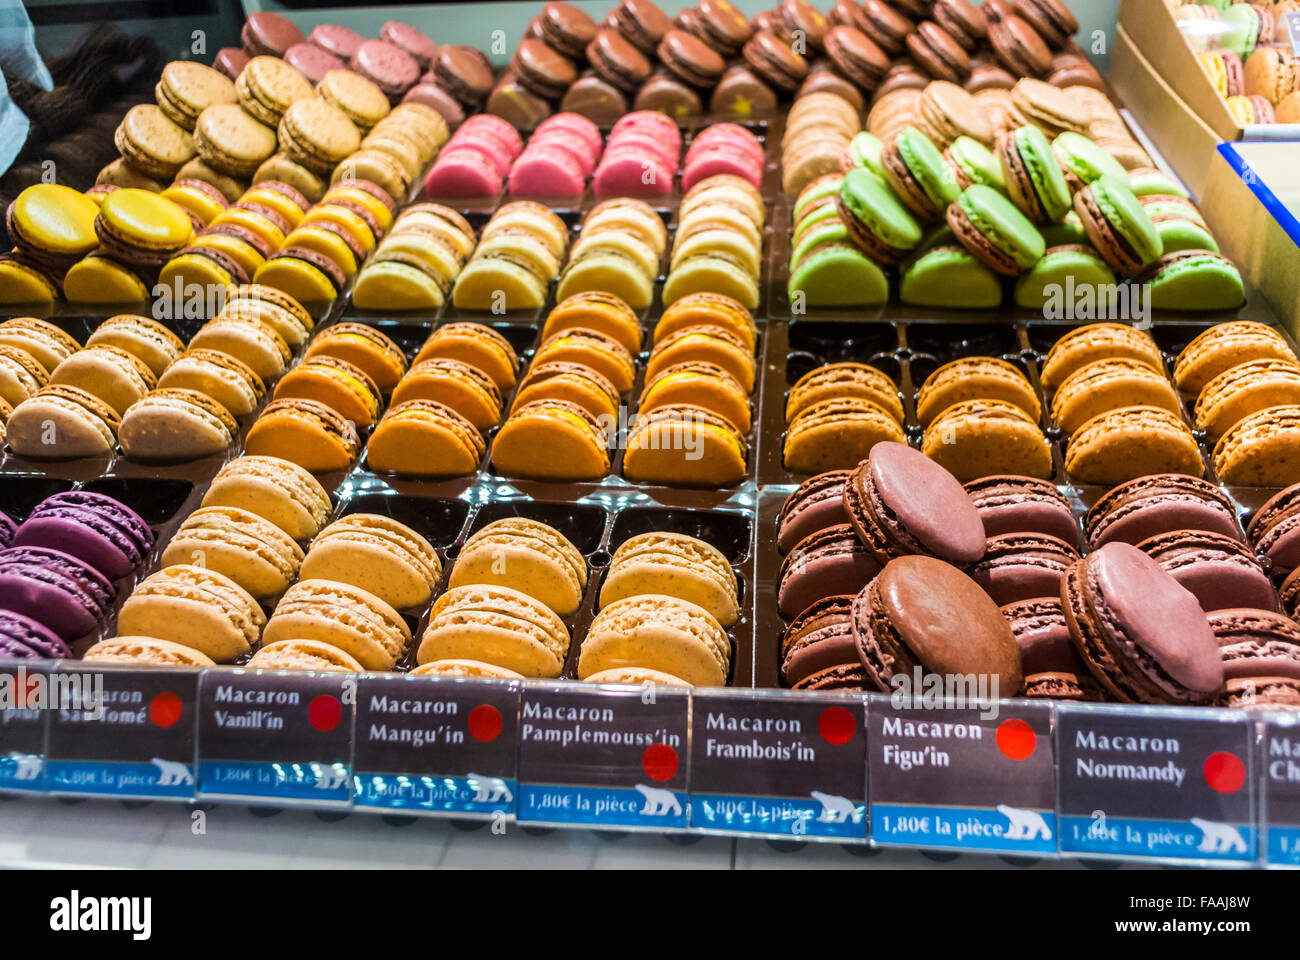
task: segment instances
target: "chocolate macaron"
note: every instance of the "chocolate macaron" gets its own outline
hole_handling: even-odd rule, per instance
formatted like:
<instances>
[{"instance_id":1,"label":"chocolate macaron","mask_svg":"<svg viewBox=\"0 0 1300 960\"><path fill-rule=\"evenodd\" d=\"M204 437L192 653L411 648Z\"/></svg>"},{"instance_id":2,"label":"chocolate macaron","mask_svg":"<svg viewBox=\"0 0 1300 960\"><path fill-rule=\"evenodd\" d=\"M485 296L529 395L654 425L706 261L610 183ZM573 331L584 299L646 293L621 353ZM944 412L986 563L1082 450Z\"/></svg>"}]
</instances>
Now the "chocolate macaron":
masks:
<instances>
[{"instance_id":1,"label":"chocolate macaron","mask_svg":"<svg viewBox=\"0 0 1300 960\"><path fill-rule=\"evenodd\" d=\"M1000 606L1036 597L1059 595L1061 579L1072 564L1079 560L1079 554L1069 543L1049 535L1029 533L1014 533L989 537L984 557L972 568L971 575Z\"/></svg>"},{"instance_id":2,"label":"chocolate macaron","mask_svg":"<svg viewBox=\"0 0 1300 960\"><path fill-rule=\"evenodd\" d=\"M829 596L857 594L880 571L881 565L876 558L857 537L849 524L839 524L816 532L801 540L782 563L778 583L778 610L785 619L793 619L814 603Z\"/></svg>"},{"instance_id":3,"label":"chocolate macaron","mask_svg":"<svg viewBox=\"0 0 1300 960\"><path fill-rule=\"evenodd\" d=\"M964 487L980 515L987 537L1016 533L1036 533L1055 537L1077 548L1081 543L1079 526L1072 513L1070 502L1051 481L1028 477L999 474L966 483Z\"/></svg>"},{"instance_id":4,"label":"chocolate macaron","mask_svg":"<svg viewBox=\"0 0 1300 960\"><path fill-rule=\"evenodd\" d=\"M1195 596L1204 610L1211 611L1232 607L1248 607L1270 611L1276 610L1277 600L1265 570L1253 552L1236 538L1213 532L1194 530L1178 530L1160 534L1143 541L1136 546L1155 560L1179 582Z\"/></svg>"},{"instance_id":5,"label":"chocolate macaron","mask_svg":"<svg viewBox=\"0 0 1300 960\"><path fill-rule=\"evenodd\" d=\"M781 676L786 685L798 690L862 689L865 683L865 671L859 656L853 632L852 596L830 596L811 605L791 623L784 636L781 649Z\"/></svg>"},{"instance_id":6,"label":"chocolate macaron","mask_svg":"<svg viewBox=\"0 0 1300 960\"><path fill-rule=\"evenodd\" d=\"M1101 688L1081 661L1070 637L1070 632L1059 596L1031 598L1003 606L1001 612L1010 625L1020 650L1025 681L1023 696L1031 699L1104 700Z\"/></svg>"},{"instance_id":7,"label":"chocolate macaron","mask_svg":"<svg viewBox=\"0 0 1300 960\"><path fill-rule=\"evenodd\" d=\"M1233 503L1220 488L1202 479L1178 474L1158 474L1141 477L1116 486L1100 498L1085 516L1085 529L1089 543L1095 548L1117 541L1135 545L1150 537L1177 530L1204 530L1240 539Z\"/></svg>"},{"instance_id":8,"label":"chocolate macaron","mask_svg":"<svg viewBox=\"0 0 1300 960\"><path fill-rule=\"evenodd\" d=\"M805 537L833 525L850 522L843 504L843 490L850 471L840 470L817 475L803 482L787 499L778 516L777 547L782 554L788 553Z\"/></svg>"}]
</instances>

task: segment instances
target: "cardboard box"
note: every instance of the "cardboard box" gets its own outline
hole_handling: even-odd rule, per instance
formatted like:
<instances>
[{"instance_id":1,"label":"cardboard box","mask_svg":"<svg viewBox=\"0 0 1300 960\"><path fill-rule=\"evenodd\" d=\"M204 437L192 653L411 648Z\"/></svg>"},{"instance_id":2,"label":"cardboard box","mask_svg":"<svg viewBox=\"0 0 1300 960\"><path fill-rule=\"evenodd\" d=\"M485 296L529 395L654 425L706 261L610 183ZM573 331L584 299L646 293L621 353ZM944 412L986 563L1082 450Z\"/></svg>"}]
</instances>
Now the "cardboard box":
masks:
<instances>
[{"instance_id":1,"label":"cardboard box","mask_svg":"<svg viewBox=\"0 0 1300 960\"><path fill-rule=\"evenodd\" d=\"M1300 124L1280 124L1241 126L1233 116L1225 101L1201 66L1197 53L1187 41L1179 27L1172 10L1163 0L1123 0L1119 11L1118 26L1155 71L1205 124L1223 141L1262 139L1300 140ZM1112 57L1112 71L1116 67Z\"/></svg>"},{"instance_id":2,"label":"cardboard box","mask_svg":"<svg viewBox=\"0 0 1300 960\"><path fill-rule=\"evenodd\" d=\"M1135 44L1121 24L1116 29L1116 40L1112 56L1110 81L1126 108L1133 114L1168 162L1197 198L1203 194L1208 181L1210 162L1221 139L1178 95L1156 70Z\"/></svg>"}]
</instances>

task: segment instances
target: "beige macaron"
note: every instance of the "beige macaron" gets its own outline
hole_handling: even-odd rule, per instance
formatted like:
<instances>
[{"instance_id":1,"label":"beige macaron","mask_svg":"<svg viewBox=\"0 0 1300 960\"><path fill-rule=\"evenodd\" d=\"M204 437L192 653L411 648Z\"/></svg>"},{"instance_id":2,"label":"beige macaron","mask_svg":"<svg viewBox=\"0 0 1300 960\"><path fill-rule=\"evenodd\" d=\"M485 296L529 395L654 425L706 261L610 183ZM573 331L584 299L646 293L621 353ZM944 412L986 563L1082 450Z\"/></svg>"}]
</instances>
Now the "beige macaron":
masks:
<instances>
[{"instance_id":1,"label":"beige macaron","mask_svg":"<svg viewBox=\"0 0 1300 960\"><path fill-rule=\"evenodd\" d=\"M187 563L208 567L231 578L255 598L264 599L282 593L296 577L303 560L302 550L291 537L268 520L238 507L212 506L200 508L185 519L164 550L161 559L164 566Z\"/></svg>"},{"instance_id":2,"label":"beige macaron","mask_svg":"<svg viewBox=\"0 0 1300 960\"><path fill-rule=\"evenodd\" d=\"M196 349L187 351L175 360L162 375L158 385L164 388L178 388L194 390L207 395L222 405L236 418L252 414L265 393L265 385L259 376L245 364L232 356L217 350Z\"/></svg>"},{"instance_id":3,"label":"beige macaron","mask_svg":"<svg viewBox=\"0 0 1300 960\"><path fill-rule=\"evenodd\" d=\"M245 590L228 577L208 568L187 564L163 568L139 583L123 605L118 615L117 628L123 636L146 636L174 642L197 650L218 663L228 663L248 651L258 638L267 619L260 606Z\"/></svg>"},{"instance_id":4,"label":"beige macaron","mask_svg":"<svg viewBox=\"0 0 1300 960\"><path fill-rule=\"evenodd\" d=\"M390 670L403 654L411 638L410 630L403 618L387 602L360 588L333 580L301 580L288 589L276 606L263 634L264 643L273 643L279 640L316 640L344 651L353 657L367 670Z\"/></svg>"},{"instance_id":5,"label":"beige macaron","mask_svg":"<svg viewBox=\"0 0 1300 960\"><path fill-rule=\"evenodd\" d=\"M705 609L724 627L734 624L739 616L736 577L725 556L711 544L683 534L667 532L653 532L631 537L616 549L600 595L601 608L626 598L646 594L666 595L691 602Z\"/></svg>"},{"instance_id":6,"label":"beige macaron","mask_svg":"<svg viewBox=\"0 0 1300 960\"><path fill-rule=\"evenodd\" d=\"M154 390L133 404L123 413L118 435L124 454L133 459L174 462L191 460L223 452L232 442L238 430L238 423L224 407L207 395L193 390L177 388L165 388Z\"/></svg>"},{"instance_id":7,"label":"beige macaron","mask_svg":"<svg viewBox=\"0 0 1300 960\"><path fill-rule=\"evenodd\" d=\"M570 643L568 630L556 614L544 604L525 593L508 587L483 584L451 588L435 602L416 658L421 665L437 660L474 659L512 670L526 677L547 678L560 676Z\"/></svg>"},{"instance_id":8,"label":"beige macaron","mask_svg":"<svg viewBox=\"0 0 1300 960\"><path fill-rule=\"evenodd\" d=\"M433 546L415 530L387 516L369 513L348 514L328 526L313 540L300 574L305 579L326 579L352 584L382 599L396 609L420 607L428 602L441 575L442 563Z\"/></svg>"},{"instance_id":9,"label":"beige macaron","mask_svg":"<svg viewBox=\"0 0 1300 960\"><path fill-rule=\"evenodd\" d=\"M117 663L153 666L203 667L216 665L212 659L198 650L170 641L151 637L131 636L118 636L98 642L88 649L82 658L84 662L107 663Z\"/></svg>"},{"instance_id":10,"label":"beige macaron","mask_svg":"<svg viewBox=\"0 0 1300 960\"><path fill-rule=\"evenodd\" d=\"M292 355L289 346L279 334L262 322L240 315L217 317L204 325L189 342L190 350L205 348L227 353L244 363L264 381L271 381L282 374Z\"/></svg>"},{"instance_id":11,"label":"beige macaron","mask_svg":"<svg viewBox=\"0 0 1300 960\"><path fill-rule=\"evenodd\" d=\"M540 601L561 617L571 616L578 609L587 583L587 567L582 555L566 537L547 524L521 517L510 517L489 524L476 532L465 542L452 569L449 586L454 588L473 584L496 584L520 591Z\"/></svg>"},{"instance_id":12,"label":"beige macaron","mask_svg":"<svg viewBox=\"0 0 1300 960\"><path fill-rule=\"evenodd\" d=\"M120 414L156 386L156 378L148 366L137 357L118 347L107 345L93 345L74 353L56 367L50 377L50 382L76 386L98 397Z\"/></svg>"},{"instance_id":13,"label":"beige macaron","mask_svg":"<svg viewBox=\"0 0 1300 960\"><path fill-rule=\"evenodd\" d=\"M720 686L725 684L731 657L730 642L716 619L704 609L690 602L664 595L642 595L619 600L603 608L593 620L581 648L578 670L580 680L614 668L637 667L648 668L682 678L693 685Z\"/></svg>"},{"instance_id":14,"label":"beige macaron","mask_svg":"<svg viewBox=\"0 0 1300 960\"><path fill-rule=\"evenodd\" d=\"M658 670L638 667L616 667L594 673L584 678L586 682L599 683L642 685L649 684L689 687L693 685L681 678Z\"/></svg>"},{"instance_id":15,"label":"beige macaron","mask_svg":"<svg viewBox=\"0 0 1300 960\"><path fill-rule=\"evenodd\" d=\"M329 494L310 472L292 462L273 457L248 455L234 459L220 469L203 497L202 505L240 507L269 520L295 540L305 540L315 535L325 523L332 508Z\"/></svg>"},{"instance_id":16,"label":"beige macaron","mask_svg":"<svg viewBox=\"0 0 1300 960\"><path fill-rule=\"evenodd\" d=\"M522 675L513 670L477 660L460 658L436 660L420 665L408 672L412 676L432 676L493 679L524 679Z\"/></svg>"},{"instance_id":17,"label":"beige macaron","mask_svg":"<svg viewBox=\"0 0 1300 960\"><path fill-rule=\"evenodd\" d=\"M316 640L300 639L286 639L263 645L250 659L246 665L249 669L288 670L305 670L321 672L360 672L364 669L355 658L339 648Z\"/></svg>"}]
</instances>

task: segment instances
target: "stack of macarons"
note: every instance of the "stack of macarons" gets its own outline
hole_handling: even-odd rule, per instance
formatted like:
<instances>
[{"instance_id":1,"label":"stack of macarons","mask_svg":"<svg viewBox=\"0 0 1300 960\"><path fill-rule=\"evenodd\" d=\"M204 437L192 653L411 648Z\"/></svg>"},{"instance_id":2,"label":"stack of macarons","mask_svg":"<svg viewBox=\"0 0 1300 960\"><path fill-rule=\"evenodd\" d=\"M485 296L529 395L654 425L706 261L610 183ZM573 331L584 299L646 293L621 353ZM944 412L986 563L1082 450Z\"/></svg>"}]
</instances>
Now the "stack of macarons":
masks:
<instances>
[{"instance_id":1,"label":"stack of macarons","mask_svg":"<svg viewBox=\"0 0 1300 960\"><path fill-rule=\"evenodd\" d=\"M678 211L669 268L662 295L665 307L692 293L709 292L730 297L751 311L759 307L766 209L760 194L751 180L730 173L720 173L694 183L685 194Z\"/></svg>"},{"instance_id":2,"label":"stack of macarons","mask_svg":"<svg viewBox=\"0 0 1300 960\"><path fill-rule=\"evenodd\" d=\"M783 443L783 463L788 472L803 474L819 474L834 470L851 469L867 458L874 444L885 440L906 442L903 428L904 412L897 384L881 370L865 363L839 362L817 367L801 377L789 388L785 408L785 435Z\"/></svg>"},{"instance_id":3,"label":"stack of macarons","mask_svg":"<svg viewBox=\"0 0 1300 960\"><path fill-rule=\"evenodd\" d=\"M1294 123L1300 120L1300 98L1297 94L1297 85L1300 81L1296 70L1294 53L1288 46L1261 46L1245 59L1243 75L1243 88L1240 93L1227 95L1228 106L1241 121L1256 123Z\"/></svg>"},{"instance_id":4,"label":"stack of macarons","mask_svg":"<svg viewBox=\"0 0 1300 960\"><path fill-rule=\"evenodd\" d=\"M656 325L637 413L628 433L623 461L623 476L635 482L694 487L721 488L735 485L746 475L749 459L749 397L755 388L755 351L758 333L751 315L740 302L719 294L700 293L683 296L666 309Z\"/></svg>"},{"instance_id":5,"label":"stack of macarons","mask_svg":"<svg viewBox=\"0 0 1300 960\"><path fill-rule=\"evenodd\" d=\"M726 684L731 662L731 643L725 631L739 619L736 576L725 555L710 543L680 533L652 532L631 537L617 547L599 594L599 610L580 646L578 677L589 682L644 683L721 686Z\"/></svg>"},{"instance_id":6,"label":"stack of macarons","mask_svg":"<svg viewBox=\"0 0 1300 960\"><path fill-rule=\"evenodd\" d=\"M96 202L78 191L58 184L37 184L22 190L5 211L7 233L14 246L10 252L0 255L0 303L52 303L60 297L65 276L69 269L99 244L95 226L98 209Z\"/></svg>"},{"instance_id":7,"label":"stack of macarons","mask_svg":"<svg viewBox=\"0 0 1300 960\"><path fill-rule=\"evenodd\" d=\"M434 604L418 648L417 661L421 666L440 660L474 660L527 677L560 677L568 655L570 628L566 621L578 612L588 583L588 562L571 540L553 527L522 515L493 521L474 531L461 547L448 578L447 589Z\"/></svg>"},{"instance_id":8,"label":"stack of macarons","mask_svg":"<svg viewBox=\"0 0 1300 960\"><path fill-rule=\"evenodd\" d=\"M443 116L450 128L455 129L469 115L478 113L493 86L494 72L490 60L478 49L464 45L446 44L440 47L416 85L403 96L403 103L417 103L435 110Z\"/></svg>"},{"instance_id":9,"label":"stack of macarons","mask_svg":"<svg viewBox=\"0 0 1300 960\"><path fill-rule=\"evenodd\" d=\"M764 160L764 147L752 132L734 123L716 123L703 128L691 140L684 157L681 189L686 193L703 180L720 175L730 175L746 180L757 190L762 187Z\"/></svg>"},{"instance_id":10,"label":"stack of macarons","mask_svg":"<svg viewBox=\"0 0 1300 960\"><path fill-rule=\"evenodd\" d=\"M475 247L475 234L469 222L452 208L433 203L418 203L402 210L361 271L352 290L352 304L359 309L392 311L435 310L444 304L461 269Z\"/></svg>"},{"instance_id":11,"label":"stack of macarons","mask_svg":"<svg viewBox=\"0 0 1300 960\"><path fill-rule=\"evenodd\" d=\"M1052 417L1068 436L1065 454L1065 470L1076 482L1113 485L1147 474L1177 473L1200 477L1205 470L1196 440L1164 372L1163 356L1148 332L1115 322L1081 326L1059 338L1040 364L1040 383L1051 404Z\"/></svg>"},{"instance_id":12,"label":"stack of macarons","mask_svg":"<svg viewBox=\"0 0 1300 960\"><path fill-rule=\"evenodd\" d=\"M110 496L85 490L75 490L54 494L37 504L16 528L6 516L0 561L0 657L51 658L69 656L68 644L95 632L106 617L121 581L142 565L156 540L154 530L131 508Z\"/></svg>"},{"instance_id":13,"label":"stack of macarons","mask_svg":"<svg viewBox=\"0 0 1300 960\"><path fill-rule=\"evenodd\" d=\"M530 136L521 154L515 158L508 175L508 188L512 196L522 198L577 198L582 195L601 155L603 141L599 130L591 120L576 113L558 113L543 121Z\"/></svg>"},{"instance_id":14,"label":"stack of macarons","mask_svg":"<svg viewBox=\"0 0 1300 960\"><path fill-rule=\"evenodd\" d=\"M851 141L862 129L859 113L851 103L832 93L816 92L798 98L790 108L781 144L782 188L788 194L798 194L810 183L822 176L839 171Z\"/></svg>"},{"instance_id":15,"label":"stack of macarons","mask_svg":"<svg viewBox=\"0 0 1300 960\"><path fill-rule=\"evenodd\" d=\"M544 205L531 201L515 201L501 206L482 229L475 251L457 278L452 291L452 300L456 308L500 314L518 310L536 310L544 304L551 283L559 274L569 246L568 228L564 220Z\"/></svg>"},{"instance_id":16,"label":"stack of macarons","mask_svg":"<svg viewBox=\"0 0 1300 960\"><path fill-rule=\"evenodd\" d=\"M678 170L681 147L681 134L675 122L655 111L634 111L623 116L612 127L603 153L595 170L592 185L597 197L647 197L662 196L673 191Z\"/></svg>"},{"instance_id":17,"label":"stack of macarons","mask_svg":"<svg viewBox=\"0 0 1300 960\"><path fill-rule=\"evenodd\" d=\"M64 279L64 294L70 301L101 303L143 303L153 291L155 283L163 280L161 272L167 261L188 246L194 235L195 224L188 210L166 197L136 188L119 188L103 195L93 224L100 245L69 270Z\"/></svg>"},{"instance_id":18,"label":"stack of macarons","mask_svg":"<svg viewBox=\"0 0 1300 960\"><path fill-rule=\"evenodd\" d=\"M638 313L616 295L598 290L566 296L548 315L541 334L541 343L516 391L507 420L495 438L492 453L493 470L504 476L531 480L592 481L606 476L612 466L608 443L615 433L625 396L632 390L635 374L635 358L641 350L642 332Z\"/></svg>"},{"instance_id":19,"label":"stack of macarons","mask_svg":"<svg viewBox=\"0 0 1300 960\"><path fill-rule=\"evenodd\" d=\"M492 327L459 321L438 327L430 335L407 370L392 388L391 405L376 427L366 450L367 467L375 471L403 477L439 478L471 475L478 469L486 449L485 435L500 422L503 396L515 385L519 360L509 341Z\"/></svg>"},{"instance_id":20,"label":"stack of macarons","mask_svg":"<svg viewBox=\"0 0 1300 960\"><path fill-rule=\"evenodd\" d=\"M925 431L921 450L963 482L987 476L1005 474L1049 478L1053 469L1052 449L1040 425L1042 410L1038 394L1022 367L1001 357L967 356L939 366L923 382L915 399L916 417Z\"/></svg>"},{"instance_id":21,"label":"stack of macarons","mask_svg":"<svg viewBox=\"0 0 1300 960\"><path fill-rule=\"evenodd\" d=\"M604 292L616 297L636 311L643 311L651 306L654 290L667 240L667 230L659 214L644 200L629 197L604 200L592 208L584 218L557 287L556 298L562 301L582 292Z\"/></svg>"},{"instance_id":22,"label":"stack of macarons","mask_svg":"<svg viewBox=\"0 0 1300 960\"><path fill-rule=\"evenodd\" d=\"M501 192L514 163L523 149L521 137L509 124L490 114L481 114L466 120L446 143L425 180L424 195L435 200L496 196Z\"/></svg>"}]
</instances>

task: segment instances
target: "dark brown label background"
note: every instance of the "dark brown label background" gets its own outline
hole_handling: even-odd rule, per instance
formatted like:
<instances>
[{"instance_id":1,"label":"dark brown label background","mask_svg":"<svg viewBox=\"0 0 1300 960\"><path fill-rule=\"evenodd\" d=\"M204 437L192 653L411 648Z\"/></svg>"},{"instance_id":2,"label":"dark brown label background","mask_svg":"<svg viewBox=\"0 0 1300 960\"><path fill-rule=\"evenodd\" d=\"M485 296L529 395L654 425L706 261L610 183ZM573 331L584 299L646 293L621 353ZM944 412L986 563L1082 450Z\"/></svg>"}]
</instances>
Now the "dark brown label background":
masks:
<instances>
[{"instance_id":1,"label":"dark brown label background","mask_svg":"<svg viewBox=\"0 0 1300 960\"><path fill-rule=\"evenodd\" d=\"M349 701L355 697L356 679L342 676L319 676L209 671L203 675L200 687L200 728L199 753L201 760L229 760L274 763L300 763L313 761L328 764L349 761L353 705ZM255 705L218 701L217 690L225 685L239 691L257 691L297 693L297 705ZM340 705L340 720L332 730L322 730L312 725L312 703L319 697L334 698ZM223 727L217 724L218 710L240 715L264 710L264 719L273 718L282 722L279 726L267 723L255 728ZM323 700L316 716L328 716L332 708Z\"/></svg>"}]
</instances>

